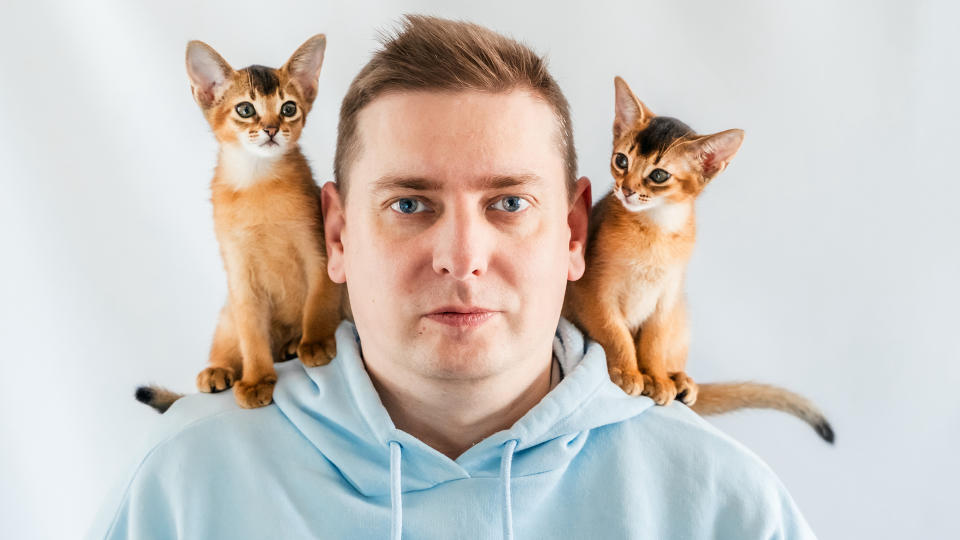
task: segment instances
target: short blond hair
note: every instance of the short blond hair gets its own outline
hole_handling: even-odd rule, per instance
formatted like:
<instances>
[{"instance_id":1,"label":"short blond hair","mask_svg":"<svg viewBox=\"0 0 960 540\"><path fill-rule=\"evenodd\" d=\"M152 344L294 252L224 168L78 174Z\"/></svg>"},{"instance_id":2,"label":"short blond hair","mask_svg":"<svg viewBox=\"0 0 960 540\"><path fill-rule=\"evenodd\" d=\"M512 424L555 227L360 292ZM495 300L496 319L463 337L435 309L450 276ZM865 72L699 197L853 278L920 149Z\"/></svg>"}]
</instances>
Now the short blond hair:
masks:
<instances>
[{"instance_id":1,"label":"short blond hair","mask_svg":"<svg viewBox=\"0 0 960 540\"><path fill-rule=\"evenodd\" d=\"M548 72L545 60L522 43L475 24L419 15L405 15L398 33L381 35L381 47L353 80L342 102L334 164L334 176L342 198L347 194L347 172L359 149L357 128L359 112L379 95L391 90L476 90L490 92L504 92L519 88L527 88L551 106L557 119L560 149L565 163L567 194L572 197L576 180L577 162L568 103L556 82Z\"/></svg>"}]
</instances>

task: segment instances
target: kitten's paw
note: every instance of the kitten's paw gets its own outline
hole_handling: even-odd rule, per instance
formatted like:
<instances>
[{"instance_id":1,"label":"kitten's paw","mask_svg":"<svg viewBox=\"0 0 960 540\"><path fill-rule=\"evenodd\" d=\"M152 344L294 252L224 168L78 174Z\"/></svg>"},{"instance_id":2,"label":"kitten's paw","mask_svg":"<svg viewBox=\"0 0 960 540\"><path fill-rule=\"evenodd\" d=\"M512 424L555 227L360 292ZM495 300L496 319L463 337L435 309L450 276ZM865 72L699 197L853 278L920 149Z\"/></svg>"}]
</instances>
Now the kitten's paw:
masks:
<instances>
[{"instance_id":1,"label":"kitten's paw","mask_svg":"<svg viewBox=\"0 0 960 540\"><path fill-rule=\"evenodd\" d=\"M684 372L676 372L669 375L676 387L677 392L676 399L691 407L696 401L698 393L698 385Z\"/></svg>"},{"instance_id":2,"label":"kitten's paw","mask_svg":"<svg viewBox=\"0 0 960 540\"><path fill-rule=\"evenodd\" d=\"M235 372L232 368L224 367L207 367L197 375L196 383L199 391L209 393L222 391L232 386L235 380Z\"/></svg>"},{"instance_id":3,"label":"kitten's paw","mask_svg":"<svg viewBox=\"0 0 960 540\"><path fill-rule=\"evenodd\" d=\"M298 355L305 366L312 367L320 366L328 364L336 355L336 342L334 336L320 342L302 342L299 346L298 351Z\"/></svg>"},{"instance_id":4,"label":"kitten's paw","mask_svg":"<svg viewBox=\"0 0 960 540\"><path fill-rule=\"evenodd\" d=\"M626 394L633 396L640 396L644 388L644 383L642 374L638 371L634 370L630 371L625 371L617 367L609 368L608 372L612 382L619 386Z\"/></svg>"},{"instance_id":5,"label":"kitten's paw","mask_svg":"<svg viewBox=\"0 0 960 540\"><path fill-rule=\"evenodd\" d=\"M653 375L647 373L643 373L643 394L649 397L658 405L665 405L672 401L677 395L677 387L672 379Z\"/></svg>"},{"instance_id":6,"label":"kitten's paw","mask_svg":"<svg viewBox=\"0 0 960 540\"><path fill-rule=\"evenodd\" d=\"M234 387L234 392L237 403L244 408L258 408L269 404L272 400L272 394L277 378L275 374L271 374L252 382L248 382L243 380L237 381Z\"/></svg>"},{"instance_id":7,"label":"kitten's paw","mask_svg":"<svg viewBox=\"0 0 960 540\"><path fill-rule=\"evenodd\" d=\"M298 347L299 339L295 339L297 340L292 341L285 347L281 353L282 359L279 361L287 361L298 357Z\"/></svg>"}]
</instances>

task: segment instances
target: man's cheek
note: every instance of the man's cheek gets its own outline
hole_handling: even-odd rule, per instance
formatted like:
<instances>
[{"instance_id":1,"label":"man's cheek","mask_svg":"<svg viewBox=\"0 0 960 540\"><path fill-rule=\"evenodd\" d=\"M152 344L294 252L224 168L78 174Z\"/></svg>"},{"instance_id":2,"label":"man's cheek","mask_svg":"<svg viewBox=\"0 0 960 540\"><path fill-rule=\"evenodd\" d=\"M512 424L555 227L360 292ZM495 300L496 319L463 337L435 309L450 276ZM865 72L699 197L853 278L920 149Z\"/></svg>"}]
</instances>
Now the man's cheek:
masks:
<instances>
[{"instance_id":1,"label":"man's cheek","mask_svg":"<svg viewBox=\"0 0 960 540\"><path fill-rule=\"evenodd\" d=\"M370 264L366 270L368 287L372 291L376 291L375 295L383 303L397 303L402 298L408 297L417 293L420 280L410 273L410 263L402 253L394 249L381 249L375 258L370 259Z\"/></svg>"}]
</instances>

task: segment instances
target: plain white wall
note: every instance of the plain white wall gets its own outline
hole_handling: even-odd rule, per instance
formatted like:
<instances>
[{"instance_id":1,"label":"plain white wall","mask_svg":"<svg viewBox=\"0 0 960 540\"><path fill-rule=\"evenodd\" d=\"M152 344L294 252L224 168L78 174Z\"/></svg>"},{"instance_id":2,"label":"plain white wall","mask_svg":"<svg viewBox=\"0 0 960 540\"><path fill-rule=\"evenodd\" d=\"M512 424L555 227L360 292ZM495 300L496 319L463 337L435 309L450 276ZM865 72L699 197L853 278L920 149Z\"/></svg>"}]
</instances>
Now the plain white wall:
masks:
<instances>
[{"instance_id":1,"label":"plain white wall","mask_svg":"<svg viewBox=\"0 0 960 540\"><path fill-rule=\"evenodd\" d=\"M919 2L772 2L498 2L357 2L342 6L316 2L63 2L4 4L0 18L0 353L0 538L70 538L85 530L108 489L157 415L131 398L136 384L153 381L188 392L203 365L226 286L213 232L208 188L217 146L188 90L182 55L188 39L204 39L237 68L254 63L278 66L313 33L326 32L328 47L317 100L301 142L320 182L330 180L338 107L346 87L374 48L376 31L408 11L469 19L523 40L545 54L571 104L582 173L593 178L596 199L612 185L608 170L615 75L622 75L654 112L681 118L702 133L742 127L748 135L740 154L698 202L700 233L687 284L693 329L689 371L699 381L755 379L784 385L807 394L826 410L839 436L836 447L825 446L806 425L779 413L749 412L710 419L770 463L822 538L956 537L958 468L953 458L960 443L960 348L956 335L960 290L958 141L960 73L956 4Z\"/></svg>"}]
</instances>

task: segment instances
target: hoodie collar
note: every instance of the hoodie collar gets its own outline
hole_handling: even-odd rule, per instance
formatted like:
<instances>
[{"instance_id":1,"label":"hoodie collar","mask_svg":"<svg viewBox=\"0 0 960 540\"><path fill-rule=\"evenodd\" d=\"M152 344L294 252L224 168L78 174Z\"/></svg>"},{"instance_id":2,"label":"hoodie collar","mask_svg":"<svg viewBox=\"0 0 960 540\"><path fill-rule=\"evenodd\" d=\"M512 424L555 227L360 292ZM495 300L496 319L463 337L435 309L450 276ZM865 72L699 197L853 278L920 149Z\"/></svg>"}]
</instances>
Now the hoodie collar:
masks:
<instances>
[{"instance_id":1,"label":"hoodie collar","mask_svg":"<svg viewBox=\"0 0 960 540\"><path fill-rule=\"evenodd\" d=\"M343 321L336 331L337 357L325 366L306 368L299 361L277 364L279 376L273 400L291 422L343 476L359 492L366 496L382 496L390 493L390 464L392 443L402 446L403 464L400 488L402 492L426 489L443 482L473 477L496 477L500 475L504 445L513 445L512 477L541 473L565 466L581 449L590 429L613 423L641 414L653 404L648 398L628 396L609 380L604 352L600 345L588 339L568 321L560 319L554 342L554 352L564 372L564 379L509 429L498 432L479 442L453 461L411 435L395 427L383 405L363 365L358 335L352 322Z\"/></svg>"}]
</instances>

